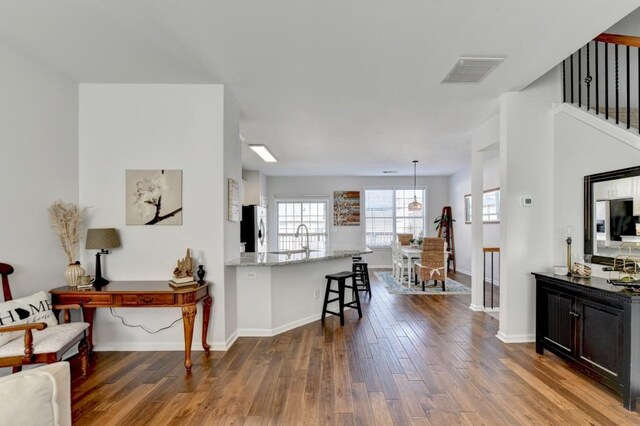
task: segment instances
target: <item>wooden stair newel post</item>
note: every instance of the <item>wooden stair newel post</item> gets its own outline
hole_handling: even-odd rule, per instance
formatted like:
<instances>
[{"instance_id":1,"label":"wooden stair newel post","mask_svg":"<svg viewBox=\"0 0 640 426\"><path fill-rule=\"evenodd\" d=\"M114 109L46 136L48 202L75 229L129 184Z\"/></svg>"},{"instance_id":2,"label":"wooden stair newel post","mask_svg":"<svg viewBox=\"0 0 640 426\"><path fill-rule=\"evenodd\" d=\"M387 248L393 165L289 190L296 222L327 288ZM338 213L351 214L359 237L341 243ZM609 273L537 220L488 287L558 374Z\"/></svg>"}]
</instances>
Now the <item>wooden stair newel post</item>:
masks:
<instances>
[{"instance_id":1,"label":"wooden stair newel post","mask_svg":"<svg viewBox=\"0 0 640 426\"><path fill-rule=\"evenodd\" d=\"M455 247L453 225L453 221L452 210L450 206L444 206L442 212L440 222L438 229L438 238L444 238L449 251L449 256L447 260L447 267L449 267L449 262L453 263L452 264L452 269L454 273L456 272Z\"/></svg>"}]
</instances>

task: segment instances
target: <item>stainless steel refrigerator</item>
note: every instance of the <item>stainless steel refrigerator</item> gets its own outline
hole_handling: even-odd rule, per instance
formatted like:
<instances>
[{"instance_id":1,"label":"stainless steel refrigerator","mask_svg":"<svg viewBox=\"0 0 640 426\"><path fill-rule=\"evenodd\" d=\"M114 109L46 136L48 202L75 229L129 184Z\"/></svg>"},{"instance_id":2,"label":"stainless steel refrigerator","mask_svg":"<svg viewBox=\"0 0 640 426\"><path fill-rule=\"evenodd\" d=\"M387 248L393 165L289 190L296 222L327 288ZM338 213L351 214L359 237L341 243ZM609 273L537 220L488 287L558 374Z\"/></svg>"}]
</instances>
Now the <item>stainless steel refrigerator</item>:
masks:
<instances>
[{"instance_id":1,"label":"stainless steel refrigerator","mask_svg":"<svg viewBox=\"0 0 640 426\"><path fill-rule=\"evenodd\" d=\"M267 223L266 208L255 205L242 206L241 237L241 242L245 243L245 252L267 252Z\"/></svg>"}]
</instances>

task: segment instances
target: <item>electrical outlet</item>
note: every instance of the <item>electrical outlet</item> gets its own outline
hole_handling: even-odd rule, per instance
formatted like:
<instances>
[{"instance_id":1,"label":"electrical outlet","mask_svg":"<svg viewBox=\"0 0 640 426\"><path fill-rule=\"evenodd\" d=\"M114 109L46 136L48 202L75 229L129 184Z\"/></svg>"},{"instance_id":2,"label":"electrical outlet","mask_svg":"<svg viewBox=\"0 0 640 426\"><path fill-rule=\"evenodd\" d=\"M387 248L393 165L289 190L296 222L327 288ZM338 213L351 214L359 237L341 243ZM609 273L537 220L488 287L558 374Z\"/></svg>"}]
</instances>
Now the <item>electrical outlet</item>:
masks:
<instances>
[{"instance_id":1,"label":"electrical outlet","mask_svg":"<svg viewBox=\"0 0 640 426\"><path fill-rule=\"evenodd\" d=\"M314 299L319 300L320 296L320 291L319 289L315 289L314 292Z\"/></svg>"},{"instance_id":2,"label":"electrical outlet","mask_svg":"<svg viewBox=\"0 0 640 426\"><path fill-rule=\"evenodd\" d=\"M256 279L257 275L256 276L256 272L247 272L246 274L246 278L249 279Z\"/></svg>"}]
</instances>

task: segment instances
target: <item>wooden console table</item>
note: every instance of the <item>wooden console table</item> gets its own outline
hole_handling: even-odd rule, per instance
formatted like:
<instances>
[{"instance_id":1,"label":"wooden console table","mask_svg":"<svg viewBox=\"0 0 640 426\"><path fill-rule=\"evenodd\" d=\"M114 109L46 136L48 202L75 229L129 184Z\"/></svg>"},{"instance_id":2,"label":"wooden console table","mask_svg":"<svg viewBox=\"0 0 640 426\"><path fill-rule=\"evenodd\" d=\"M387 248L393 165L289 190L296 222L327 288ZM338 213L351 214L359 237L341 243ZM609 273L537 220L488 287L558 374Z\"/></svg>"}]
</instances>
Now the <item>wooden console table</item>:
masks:
<instances>
[{"instance_id":1,"label":"wooden console table","mask_svg":"<svg viewBox=\"0 0 640 426\"><path fill-rule=\"evenodd\" d=\"M629 410L635 410L640 392L640 295L623 287L615 287L602 278L594 277L583 279L544 273L534 273L536 280L536 352L542 355L545 349L564 359L588 376L621 394L624 407Z\"/></svg>"},{"instance_id":2,"label":"wooden console table","mask_svg":"<svg viewBox=\"0 0 640 426\"><path fill-rule=\"evenodd\" d=\"M84 319L89 325L87 336L90 350L93 350L93 328L95 309L109 307L146 307L150 308L173 307L181 307L184 331L185 357L184 365L189 374L192 368L191 351L195 316L197 312L197 303L202 301L203 307L202 345L206 355L210 354L210 347L206 342L212 303L212 298L209 294L209 283L203 281L196 285L177 289L170 286L167 281L113 281L105 286L83 290L67 286L50 289L53 305L79 304L82 308Z\"/></svg>"}]
</instances>

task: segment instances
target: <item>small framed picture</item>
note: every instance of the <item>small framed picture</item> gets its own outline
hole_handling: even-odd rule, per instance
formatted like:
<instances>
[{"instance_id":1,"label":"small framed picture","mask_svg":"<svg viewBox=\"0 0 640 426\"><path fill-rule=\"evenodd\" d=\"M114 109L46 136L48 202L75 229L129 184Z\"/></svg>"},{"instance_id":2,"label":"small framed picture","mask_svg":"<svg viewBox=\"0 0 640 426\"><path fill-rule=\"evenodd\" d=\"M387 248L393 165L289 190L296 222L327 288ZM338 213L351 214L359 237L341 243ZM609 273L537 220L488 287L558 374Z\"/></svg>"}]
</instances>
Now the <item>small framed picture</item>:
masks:
<instances>
[{"instance_id":1,"label":"small framed picture","mask_svg":"<svg viewBox=\"0 0 640 426\"><path fill-rule=\"evenodd\" d=\"M232 178L228 178L228 220L234 222L238 222L240 219L240 194L239 185L237 181Z\"/></svg>"}]
</instances>

